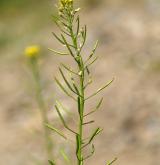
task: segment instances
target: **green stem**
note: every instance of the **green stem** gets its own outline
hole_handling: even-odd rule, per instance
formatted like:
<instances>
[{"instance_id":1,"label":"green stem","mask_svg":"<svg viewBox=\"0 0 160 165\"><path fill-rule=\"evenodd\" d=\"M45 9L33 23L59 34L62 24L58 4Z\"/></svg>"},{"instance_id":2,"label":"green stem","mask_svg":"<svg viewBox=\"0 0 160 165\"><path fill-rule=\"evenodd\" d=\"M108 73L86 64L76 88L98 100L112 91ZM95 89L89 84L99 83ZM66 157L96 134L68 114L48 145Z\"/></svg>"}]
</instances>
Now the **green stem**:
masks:
<instances>
[{"instance_id":1,"label":"green stem","mask_svg":"<svg viewBox=\"0 0 160 165\"><path fill-rule=\"evenodd\" d=\"M48 123L48 119L47 114L46 107L43 96L42 95L42 89L40 77L39 71L38 67L37 62L34 58L32 62L31 60L31 64L33 75L35 80L36 96L38 106L41 114L43 129L44 129L45 143L47 155L48 159L52 160L53 157L52 154L53 145L49 130L45 125L45 123Z\"/></svg>"},{"instance_id":2,"label":"green stem","mask_svg":"<svg viewBox=\"0 0 160 165\"><path fill-rule=\"evenodd\" d=\"M76 147L79 147L79 152L77 156L77 165L82 165L84 164L82 148L83 142L83 126L84 110L84 105L85 101L84 96L84 66L82 58L80 54L79 53L77 42L77 36L74 35L73 26L73 21L69 16L69 21L68 19L70 26L69 24L70 28L70 34L72 41L73 44L75 49L76 55L76 57L79 57L79 61L78 59L77 61L75 57L76 62L78 65L79 69L79 73L82 73L79 76L79 81L80 83L79 88L80 92L80 96L78 96L78 100L77 101L78 105L76 106L78 106L79 118L79 128L78 132L80 140L79 144L80 145Z\"/></svg>"},{"instance_id":3,"label":"green stem","mask_svg":"<svg viewBox=\"0 0 160 165\"><path fill-rule=\"evenodd\" d=\"M79 112L80 112L79 115L79 130L80 144L79 149L80 147L80 161L78 158L78 165L83 165L83 161L84 163L83 158L82 148L83 142L83 124L84 108L84 102L85 104L84 95L84 71L82 71L83 69L83 63L81 59L79 65L79 70L82 74L79 76L80 84L80 92L79 101L80 99Z\"/></svg>"}]
</instances>

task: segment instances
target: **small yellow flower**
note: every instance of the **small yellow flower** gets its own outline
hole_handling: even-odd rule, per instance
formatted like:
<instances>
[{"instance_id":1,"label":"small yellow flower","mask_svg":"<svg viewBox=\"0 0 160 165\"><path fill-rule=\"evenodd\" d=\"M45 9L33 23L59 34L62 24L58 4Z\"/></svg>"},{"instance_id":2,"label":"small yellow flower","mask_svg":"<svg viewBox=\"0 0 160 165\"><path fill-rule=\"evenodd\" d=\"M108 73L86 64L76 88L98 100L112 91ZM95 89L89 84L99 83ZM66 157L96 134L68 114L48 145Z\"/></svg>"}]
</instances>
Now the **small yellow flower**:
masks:
<instances>
[{"instance_id":1,"label":"small yellow flower","mask_svg":"<svg viewBox=\"0 0 160 165\"><path fill-rule=\"evenodd\" d=\"M25 56L29 58L37 57L38 56L40 51L40 47L38 45L35 45L27 47L25 49Z\"/></svg>"},{"instance_id":2,"label":"small yellow flower","mask_svg":"<svg viewBox=\"0 0 160 165\"><path fill-rule=\"evenodd\" d=\"M62 3L67 4L72 3L74 1L72 0L61 0Z\"/></svg>"},{"instance_id":3,"label":"small yellow flower","mask_svg":"<svg viewBox=\"0 0 160 165\"><path fill-rule=\"evenodd\" d=\"M71 6L69 5L73 4L73 0L60 0L60 7L58 8L62 9L67 6Z\"/></svg>"}]
</instances>

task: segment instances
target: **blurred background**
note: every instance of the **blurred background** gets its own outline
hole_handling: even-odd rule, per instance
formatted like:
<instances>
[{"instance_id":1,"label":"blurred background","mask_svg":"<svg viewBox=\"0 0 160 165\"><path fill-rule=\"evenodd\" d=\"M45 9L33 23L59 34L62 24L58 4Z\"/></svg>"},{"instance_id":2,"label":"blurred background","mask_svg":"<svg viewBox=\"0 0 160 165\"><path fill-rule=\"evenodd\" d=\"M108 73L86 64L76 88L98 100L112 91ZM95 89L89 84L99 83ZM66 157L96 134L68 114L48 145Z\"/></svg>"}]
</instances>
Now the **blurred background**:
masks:
<instances>
[{"instance_id":1,"label":"blurred background","mask_svg":"<svg viewBox=\"0 0 160 165\"><path fill-rule=\"evenodd\" d=\"M100 42L97 52L99 58L98 62L92 67L94 83L91 87L89 92L103 84L107 80L111 80L114 76L116 79L112 85L105 91L102 94L105 100L100 111L91 117L96 119L96 125L103 127L104 129L103 133L97 137L95 144L97 149L94 157L87 162L88 165L104 165L106 161L118 156L118 160L114 165L160 165L160 70L160 0L81 0L76 3L82 8L81 13L81 24L88 24L88 36L86 52L91 50L94 43L98 38ZM45 153L43 145L43 141L40 115L34 97L34 90L32 86L32 76L23 55L24 48L29 45L36 44L41 46L43 57L41 61L41 74L43 78L44 88L44 96L48 105L48 115L52 123L58 125L59 121L52 107L54 104L55 97L61 99L72 111L74 106L56 87L53 80L54 75L58 74L58 66L60 62L65 61L72 65L72 60L54 56L47 48L53 48L60 49L60 46L53 37L51 31L58 31L50 16L56 12L54 7L55 1L47 0L0 0L0 73L1 77L0 82L0 165L30 165L42 162L41 165L46 165L45 160ZM60 145L64 145L56 140L60 138L53 133L53 139ZM89 103L87 108L92 107L97 98L95 98ZM55 145L55 152L58 152L59 145ZM67 121L73 125L72 121Z\"/></svg>"}]
</instances>

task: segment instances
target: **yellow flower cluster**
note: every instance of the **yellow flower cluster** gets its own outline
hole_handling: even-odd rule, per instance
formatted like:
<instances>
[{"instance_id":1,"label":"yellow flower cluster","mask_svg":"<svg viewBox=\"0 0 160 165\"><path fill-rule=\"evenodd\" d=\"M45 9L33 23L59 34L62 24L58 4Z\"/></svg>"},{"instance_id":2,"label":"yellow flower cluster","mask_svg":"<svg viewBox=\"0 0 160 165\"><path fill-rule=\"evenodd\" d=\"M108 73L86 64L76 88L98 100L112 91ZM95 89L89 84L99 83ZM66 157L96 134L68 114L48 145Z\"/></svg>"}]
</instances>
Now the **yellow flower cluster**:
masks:
<instances>
[{"instance_id":1,"label":"yellow flower cluster","mask_svg":"<svg viewBox=\"0 0 160 165\"><path fill-rule=\"evenodd\" d=\"M25 56L29 58L33 58L38 56L40 51L40 47L38 45L34 45L32 46L26 47L25 52Z\"/></svg>"},{"instance_id":2,"label":"yellow flower cluster","mask_svg":"<svg viewBox=\"0 0 160 165\"><path fill-rule=\"evenodd\" d=\"M63 10L66 6L67 8L73 5L73 0L60 0L60 3L59 8L60 12L63 11Z\"/></svg>"},{"instance_id":3,"label":"yellow flower cluster","mask_svg":"<svg viewBox=\"0 0 160 165\"><path fill-rule=\"evenodd\" d=\"M61 0L61 3L64 4L68 4L73 2L73 0Z\"/></svg>"}]
</instances>

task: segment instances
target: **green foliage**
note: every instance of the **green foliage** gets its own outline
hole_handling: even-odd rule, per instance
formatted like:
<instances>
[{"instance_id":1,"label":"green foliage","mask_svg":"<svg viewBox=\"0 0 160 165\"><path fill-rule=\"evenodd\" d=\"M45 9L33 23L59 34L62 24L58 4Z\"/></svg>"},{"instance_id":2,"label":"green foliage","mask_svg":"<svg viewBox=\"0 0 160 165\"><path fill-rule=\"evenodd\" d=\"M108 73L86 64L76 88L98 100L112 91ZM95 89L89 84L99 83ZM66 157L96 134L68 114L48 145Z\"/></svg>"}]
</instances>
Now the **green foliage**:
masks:
<instances>
[{"instance_id":1,"label":"green foliage","mask_svg":"<svg viewBox=\"0 0 160 165\"><path fill-rule=\"evenodd\" d=\"M93 155L95 151L94 142L95 137L102 132L102 129L98 127L87 137L85 137L84 132L84 128L85 126L94 122L94 120L88 120L88 116L97 111L100 107L102 103L103 99L102 97L99 102L98 102L94 109L86 113L85 107L86 101L90 99L98 94L112 83L114 79L113 79L88 96L86 96L86 90L92 82L91 78L90 67L95 63L98 58L95 54L96 49L98 45L98 40L95 44L91 52L88 57L84 56L82 52L86 42L87 36L87 26L80 27L80 18L78 13L81 8L75 9L72 0L62 0L59 2L58 9L59 13L57 17L53 16L53 20L58 27L60 31L59 35L53 33L53 35L62 46L65 46L66 50L63 52L52 49L49 49L55 54L61 56L67 56L73 59L77 66L75 69L70 67L65 64L61 64L59 68L60 75L61 75L66 86L62 85L61 81L55 78L55 82L66 95L75 101L77 106L78 120L78 126L77 130L74 130L68 126L61 112L62 107L63 108L63 104L59 102L55 104L55 108L60 119L64 127L74 135L76 140L76 148L75 155L77 159L77 165L85 165L85 160L89 158ZM49 124L45 125L63 138L67 139L66 135L65 135L60 131ZM85 156L84 152L84 148L91 148L90 154ZM70 160L67 155L62 153L64 159L68 162ZM70 75L69 79L63 70L66 70ZM110 165L114 162L113 161L107 164ZM76 81L78 78L78 82ZM61 107L58 106L62 105Z\"/></svg>"},{"instance_id":2,"label":"green foliage","mask_svg":"<svg viewBox=\"0 0 160 165\"><path fill-rule=\"evenodd\" d=\"M0 3L0 9L5 9L3 8L7 9L8 7L8 9L12 7L13 8L20 8L18 9L22 8L29 7L29 6L37 3L39 1L37 0L6 0L8 1L4 0L1 0Z\"/></svg>"}]
</instances>

